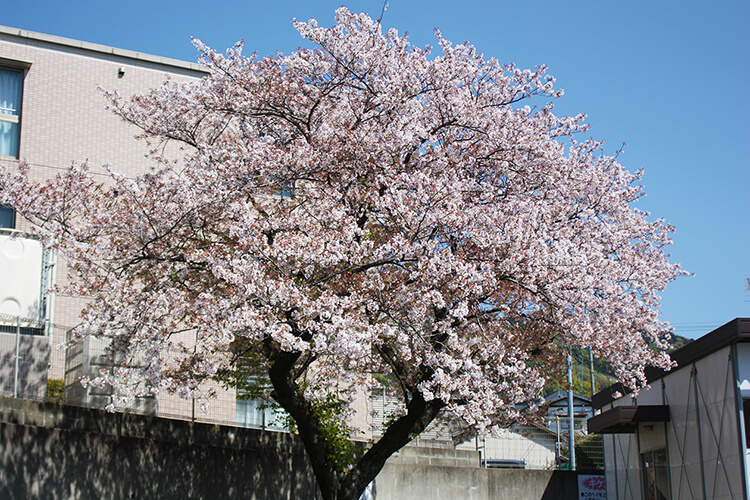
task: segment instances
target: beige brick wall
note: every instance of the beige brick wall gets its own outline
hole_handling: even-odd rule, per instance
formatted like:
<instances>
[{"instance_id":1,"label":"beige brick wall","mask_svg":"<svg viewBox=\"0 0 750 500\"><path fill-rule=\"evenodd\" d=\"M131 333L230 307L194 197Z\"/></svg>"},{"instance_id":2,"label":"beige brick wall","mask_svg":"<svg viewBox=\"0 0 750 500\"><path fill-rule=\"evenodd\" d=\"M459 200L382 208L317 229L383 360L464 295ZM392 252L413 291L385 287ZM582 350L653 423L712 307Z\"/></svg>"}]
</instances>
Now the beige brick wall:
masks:
<instances>
[{"instance_id":1,"label":"beige brick wall","mask_svg":"<svg viewBox=\"0 0 750 500\"><path fill-rule=\"evenodd\" d=\"M153 163L144 157L148 150L145 142L133 139L139 130L105 109L106 101L99 87L114 90L126 96L146 91L161 84L168 77L182 81L201 77L205 73L198 65L98 45L4 27L0 27L0 67L26 67L23 84L19 157L30 161L34 178L43 179L56 175L73 162L90 161L93 166L108 162L121 172L130 176L146 171ZM56 295L54 299L50 320L57 326L52 328L52 354L48 378L63 379L65 357L63 347L66 331L79 322L80 311L86 302L85 298ZM59 259L56 265L56 284L63 285L69 281L65 260ZM226 407L234 402L234 396L220 390ZM17 164L18 160L3 157L0 162L9 166ZM181 410L190 416L192 405L184 403ZM234 420L234 409L232 405L230 416L224 420ZM25 227L23 221L18 220L19 228ZM119 74L119 68L124 68L124 75ZM171 411L174 404L166 404Z\"/></svg>"},{"instance_id":2,"label":"beige brick wall","mask_svg":"<svg viewBox=\"0 0 750 500\"><path fill-rule=\"evenodd\" d=\"M143 172L154 164L145 158L147 147L145 142L133 139L139 130L105 109L106 101L99 87L118 91L126 97L158 86L168 77L181 81L198 78L204 74L203 69L194 64L108 47L0 26L0 66L29 65L24 78L21 124L20 157L28 160L36 177L42 179L55 175L75 161L89 160L93 166L109 161L117 171L130 176ZM85 299L57 295L54 300L51 322L59 326L52 329L52 356L49 378L62 379L64 375L64 345L66 329L77 324ZM196 405L195 416L198 420L235 422L235 392L216 387L219 396L209 404L206 412L201 411L200 403ZM366 393L358 394L352 425L359 430L358 439L369 439L372 435L372 408ZM173 416L192 417L192 402L164 394L159 396L159 411ZM64 260L58 260L55 278L59 286L67 283L67 272ZM2 164L11 165L18 162L8 158L0 158ZM119 75L120 67L124 68L124 75Z\"/></svg>"},{"instance_id":3,"label":"beige brick wall","mask_svg":"<svg viewBox=\"0 0 750 500\"><path fill-rule=\"evenodd\" d=\"M7 30L0 30L0 58L7 60L19 60L32 63L24 78L20 154L34 164L51 169L65 168L71 161L89 160L94 163L109 162L124 173L133 174L143 171L147 164L144 160L145 144L131 140L138 129L122 121L104 108L106 102L98 87L117 90L127 97L159 85L168 76L178 80L197 78L203 74L196 65L174 61L175 66L156 63L165 59L53 37L39 37L10 35ZM75 42L90 49L72 47ZM122 67L125 71L121 78L117 70Z\"/></svg>"},{"instance_id":4,"label":"beige brick wall","mask_svg":"<svg viewBox=\"0 0 750 500\"><path fill-rule=\"evenodd\" d=\"M138 128L123 121L105 108L106 102L99 87L120 91L123 96L130 96L157 86L169 77L179 80L199 78L203 73L197 65L45 35L0 27L0 65L12 65L15 60L29 66L24 77L19 156L30 161L35 176L39 178L54 176L73 162L88 160L95 166L108 161L119 171L129 176L145 171L152 163L144 157L147 150L145 142L133 140ZM77 323L82 300L56 296L53 323L71 327ZM61 260L57 267L57 284L67 283L67 269ZM59 367L54 366L52 376L59 378ZM55 337L54 344L62 343L64 339ZM122 67L125 71L121 78L117 71ZM3 164L16 163L3 158Z\"/></svg>"}]
</instances>

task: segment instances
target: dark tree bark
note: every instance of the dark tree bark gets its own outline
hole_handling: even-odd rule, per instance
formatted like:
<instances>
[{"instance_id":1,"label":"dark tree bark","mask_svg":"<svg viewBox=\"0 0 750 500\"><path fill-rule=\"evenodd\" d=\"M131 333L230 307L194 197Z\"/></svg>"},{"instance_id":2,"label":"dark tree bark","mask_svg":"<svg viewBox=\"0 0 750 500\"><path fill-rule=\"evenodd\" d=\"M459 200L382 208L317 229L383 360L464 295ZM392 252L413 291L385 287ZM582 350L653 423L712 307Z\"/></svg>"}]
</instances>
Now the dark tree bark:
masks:
<instances>
[{"instance_id":1,"label":"dark tree bark","mask_svg":"<svg viewBox=\"0 0 750 500\"><path fill-rule=\"evenodd\" d=\"M406 409L406 414L397 419L388 427L383 435L359 460L352 469L345 473L338 471L331 465L329 444L321 432L321 423L313 411L311 403L305 399L303 392L295 380L295 365L301 354L274 350L268 376L273 387L273 397L295 420L300 438L307 453L320 490L324 500L356 500L382 469L388 458L411 441L414 435L421 433L434 420L445 405L441 400L425 401L420 392L414 389Z\"/></svg>"},{"instance_id":2,"label":"dark tree bark","mask_svg":"<svg viewBox=\"0 0 750 500\"><path fill-rule=\"evenodd\" d=\"M444 401L438 400L425 401L420 392L415 390L407 407L407 413L391 424L380 439L369 449L357 463L345 476L338 490L337 500L357 500L366 487L378 474L382 469L387 459L411 441L414 435L421 433L436 417L445 405Z\"/></svg>"},{"instance_id":3,"label":"dark tree bark","mask_svg":"<svg viewBox=\"0 0 750 500\"><path fill-rule=\"evenodd\" d=\"M291 353L279 351L275 351L272 363L269 369L269 376L273 389L273 397L291 416L296 423L300 438L307 453L315 476L324 499L335 500L339 482L336 472L333 467L329 465L329 453L328 444L320 431L320 423L313 411L310 402L305 399L302 390L294 379L294 366L300 355L299 353Z\"/></svg>"}]
</instances>

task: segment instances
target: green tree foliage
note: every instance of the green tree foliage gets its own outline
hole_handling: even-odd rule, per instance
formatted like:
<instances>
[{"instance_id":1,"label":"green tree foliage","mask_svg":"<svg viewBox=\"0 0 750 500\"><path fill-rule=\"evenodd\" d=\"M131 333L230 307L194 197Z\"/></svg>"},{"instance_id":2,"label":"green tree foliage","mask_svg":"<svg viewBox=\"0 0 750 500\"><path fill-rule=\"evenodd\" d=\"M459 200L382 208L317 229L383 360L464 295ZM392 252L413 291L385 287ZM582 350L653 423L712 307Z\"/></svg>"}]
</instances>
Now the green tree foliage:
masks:
<instances>
[{"instance_id":1,"label":"green tree foliage","mask_svg":"<svg viewBox=\"0 0 750 500\"><path fill-rule=\"evenodd\" d=\"M572 374L574 392L588 397L592 395L591 386L591 377L590 360L588 350L573 349L573 367ZM610 365L606 361L596 358L594 360L594 373L595 393L605 388L614 383L616 379ZM567 375L565 371L561 371L556 378L550 381L545 388L545 394L549 394L559 389L563 389L567 388ZM669 342L670 346L668 352L673 352L683 347L693 340L679 335L673 334Z\"/></svg>"},{"instance_id":2,"label":"green tree foliage","mask_svg":"<svg viewBox=\"0 0 750 500\"><path fill-rule=\"evenodd\" d=\"M47 402L62 403L64 399L64 380L60 379L49 379L47 383Z\"/></svg>"}]
</instances>

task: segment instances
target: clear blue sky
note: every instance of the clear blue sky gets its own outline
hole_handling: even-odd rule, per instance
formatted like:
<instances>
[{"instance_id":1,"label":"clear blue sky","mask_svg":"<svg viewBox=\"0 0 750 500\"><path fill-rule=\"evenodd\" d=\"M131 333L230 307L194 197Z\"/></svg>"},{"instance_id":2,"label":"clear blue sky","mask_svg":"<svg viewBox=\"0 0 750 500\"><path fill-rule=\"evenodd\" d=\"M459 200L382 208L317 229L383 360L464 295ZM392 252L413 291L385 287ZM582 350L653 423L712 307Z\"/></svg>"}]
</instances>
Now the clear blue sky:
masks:
<instances>
[{"instance_id":1,"label":"clear blue sky","mask_svg":"<svg viewBox=\"0 0 750 500\"><path fill-rule=\"evenodd\" d=\"M663 294L663 316L683 335L695 338L735 317L750 317L750 295L744 282L750 275L750 159L750 2L744 0L697 1L692 0L566 1L509 2L484 0L459 2L415 0L392 0L382 21L385 27L409 33L413 45L434 44L433 28L438 27L449 41L473 43L481 53L524 67L546 64L566 95L555 104L558 114L586 113L592 126L588 134L607 141L606 151L611 154L625 141L628 145L619 160L631 170L644 168L647 197L638 206L678 227L671 253L694 276L677 279ZM256 51L262 55L292 51L303 43L289 21L314 17L323 25L331 25L339 1L193 1L135 0L128 2L24 0L6 0L0 12L3 25L195 62L196 54L188 38L193 35L216 49L223 50L243 38L247 51ZM349 9L379 17L383 1L347 2Z\"/></svg>"}]
</instances>

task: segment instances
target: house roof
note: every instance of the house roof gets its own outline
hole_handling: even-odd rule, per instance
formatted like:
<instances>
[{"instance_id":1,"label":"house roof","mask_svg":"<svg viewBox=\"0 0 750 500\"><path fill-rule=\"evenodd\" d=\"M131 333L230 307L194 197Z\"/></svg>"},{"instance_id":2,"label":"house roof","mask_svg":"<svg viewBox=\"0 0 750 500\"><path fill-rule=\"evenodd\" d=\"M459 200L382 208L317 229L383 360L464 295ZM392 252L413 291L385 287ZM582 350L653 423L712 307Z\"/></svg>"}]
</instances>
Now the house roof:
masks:
<instances>
[{"instance_id":1,"label":"house roof","mask_svg":"<svg viewBox=\"0 0 750 500\"><path fill-rule=\"evenodd\" d=\"M559 401L564 400L567 402L568 392L567 390L560 389L556 391L546 396L545 395L545 400L551 405ZM584 403L591 404L591 399L583 395L574 393L573 396L574 400L578 400Z\"/></svg>"},{"instance_id":2,"label":"house roof","mask_svg":"<svg viewBox=\"0 0 750 500\"><path fill-rule=\"evenodd\" d=\"M735 318L726 324L695 340L670 354L677 366L674 370L682 368L727 346L741 342L750 342L750 318ZM623 384L617 383L599 392L592 397L592 404L594 408L599 409L617 399L616 394L626 394L630 392ZM663 377L669 372L657 368L649 367L644 371L649 384Z\"/></svg>"}]
</instances>

